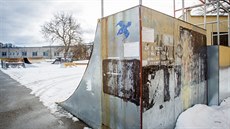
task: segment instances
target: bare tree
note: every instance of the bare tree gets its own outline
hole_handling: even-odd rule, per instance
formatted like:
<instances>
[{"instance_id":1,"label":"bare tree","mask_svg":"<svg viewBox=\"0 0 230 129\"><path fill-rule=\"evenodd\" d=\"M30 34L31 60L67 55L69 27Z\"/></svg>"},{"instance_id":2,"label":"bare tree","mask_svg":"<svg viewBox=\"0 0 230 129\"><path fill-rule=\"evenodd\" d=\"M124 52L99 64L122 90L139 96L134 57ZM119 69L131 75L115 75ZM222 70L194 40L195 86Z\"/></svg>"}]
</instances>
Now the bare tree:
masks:
<instances>
[{"instance_id":1,"label":"bare tree","mask_svg":"<svg viewBox=\"0 0 230 129\"><path fill-rule=\"evenodd\" d=\"M76 21L72 15L68 14L61 12L63 13L58 13L54 15L53 19L43 25L41 31L45 38L51 40L51 42L55 42L60 43L63 45L64 45L64 58L66 58L71 46L75 44L82 43L81 32L80 24L76 22Z\"/></svg>"},{"instance_id":2,"label":"bare tree","mask_svg":"<svg viewBox=\"0 0 230 129\"><path fill-rule=\"evenodd\" d=\"M89 59L91 51L92 51L92 46L87 46L86 44L82 44L80 43L76 45L75 45L71 51L73 52L73 58L78 60L81 59L86 60L84 59Z\"/></svg>"}]
</instances>

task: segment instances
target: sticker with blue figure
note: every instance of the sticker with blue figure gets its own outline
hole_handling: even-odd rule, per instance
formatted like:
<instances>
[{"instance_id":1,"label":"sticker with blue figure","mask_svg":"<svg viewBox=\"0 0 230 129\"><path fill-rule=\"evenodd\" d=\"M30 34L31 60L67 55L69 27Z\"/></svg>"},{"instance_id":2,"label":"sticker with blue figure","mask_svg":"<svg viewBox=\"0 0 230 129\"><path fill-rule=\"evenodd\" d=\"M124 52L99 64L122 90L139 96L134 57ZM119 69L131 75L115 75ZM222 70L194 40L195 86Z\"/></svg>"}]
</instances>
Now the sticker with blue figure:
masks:
<instances>
[{"instance_id":1,"label":"sticker with blue figure","mask_svg":"<svg viewBox=\"0 0 230 129\"><path fill-rule=\"evenodd\" d=\"M131 23L129 20L129 23L128 21L126 25L124 21L119 21L116 26L119 26L120 28L117 33L117 35L121 35L124 34L125 38L123 40L128 38L130 33L129 34L128 27L132 26L131 25Z\"/></svg>"}]
</instances>

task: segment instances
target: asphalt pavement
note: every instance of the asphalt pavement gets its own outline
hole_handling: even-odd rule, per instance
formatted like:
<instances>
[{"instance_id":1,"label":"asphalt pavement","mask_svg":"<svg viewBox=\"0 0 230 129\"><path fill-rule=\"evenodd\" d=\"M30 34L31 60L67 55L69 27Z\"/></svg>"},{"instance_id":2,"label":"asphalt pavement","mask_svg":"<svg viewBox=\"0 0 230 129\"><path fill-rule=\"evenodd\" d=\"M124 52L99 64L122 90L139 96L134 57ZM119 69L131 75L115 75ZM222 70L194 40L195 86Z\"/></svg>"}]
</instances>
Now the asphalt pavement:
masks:
<instances>
[{"instance_id":1,"label":"asphalt pavement","mask_svg":"<svg viewBox=\"0 0 230 129\"><path fill-rule=\"evenodd\" d=\"M55 116L56 115L50 113L48 109L39 101L39 98L35 97L36 96L30 94L31 90L26 88L16 81L12 79L7 75L0 70L0 129L83 129L86 125L82 122L81 121L73 122L72 119L63 117Z\"/></svg>"}]
</instances>

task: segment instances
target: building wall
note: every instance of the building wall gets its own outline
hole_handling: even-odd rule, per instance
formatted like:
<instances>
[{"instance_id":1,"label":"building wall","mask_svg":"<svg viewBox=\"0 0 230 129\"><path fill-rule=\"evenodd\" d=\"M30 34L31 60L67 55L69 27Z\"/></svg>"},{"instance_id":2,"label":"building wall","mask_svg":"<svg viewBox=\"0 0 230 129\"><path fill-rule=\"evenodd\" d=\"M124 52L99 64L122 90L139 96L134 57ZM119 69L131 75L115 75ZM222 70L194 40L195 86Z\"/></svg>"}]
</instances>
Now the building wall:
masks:
<instances>
[{"instance_id":1,"label":"building wall","mask_svg":"<svg viewBox=\"0 0 230 129\"><path fill-rule=\"evenodd\" d=\"M230 47L220 46L219 49L220 58L219 61L220 68L225 68L230 67Z\"/></svg>"},{"instance_id":2,"label":"building wall","mask_svg":"<svg viewBox=\"0 0 230 129\"><path fill-rule=\"evenodd\" d=\"M31 58L40 58L51 59L55 59L57 57L64 57L64 54L63 47L57 46L45 46L43 47L4 47L0 48L0 58L20 58L24 57ZM91 49L92 45L87 45L88 49L86 57L87 56L88 58L91 52ZM72 57L73 52L71 52L71 47L70 49L69 56ZM33 55L33 52L37 52L37 56ZM24 52L26 52L26 55L21 54ZM5 51L6 55L4 56L3 54Z\"/></svg>"},{"instance_id":3,"label":"building wall","mask_svg":"<svg viewBox=\"0 0 230 129\"><path fill-rule=\"evenodd\" d=\"M212 32L217 32L217 24L215 23L211 23L213 24L207 24L206 27L207 41L207 45L212 45L213 41L212 43ZM204 23L204 17L202 16L194 16L188 15L187 20L187 22L191 23L196 25L197 24ZM220 32L228 32L228 21L227 23L228 17L226 16L221 16L219 17L220 21ZM206 21L209 22L216 21L217 19L217 17L215 16L207 16ZM204 25L198 25L200 27L204 28ZM189 14L191 13L189 12L188 12Z\"/></svg>"},{"instance_id":4,"label":"building wall","mask_svg":"<svg viewBox=\"0 0 230 129\"><path fill-rule=\"evenodd\" d=\"M0 48L0 58L20 58L24 57L31 58L44 58L46 59L59 57L54 55L54 52L58 52L58 48L56 47L50 47L52 48L46 47L17 47L13 48L14 47L10 48ZM59 56L62 56L63 55L63 51L62 53L61 51ZM33 52L37 52L37 55L33 55ZM43 52L47 52L47 55L43 55ZM3 55L3 52L6 52L6 56ZM22 52L26 52L26 55L23 55Z\"/></svg>"}]
</instances>

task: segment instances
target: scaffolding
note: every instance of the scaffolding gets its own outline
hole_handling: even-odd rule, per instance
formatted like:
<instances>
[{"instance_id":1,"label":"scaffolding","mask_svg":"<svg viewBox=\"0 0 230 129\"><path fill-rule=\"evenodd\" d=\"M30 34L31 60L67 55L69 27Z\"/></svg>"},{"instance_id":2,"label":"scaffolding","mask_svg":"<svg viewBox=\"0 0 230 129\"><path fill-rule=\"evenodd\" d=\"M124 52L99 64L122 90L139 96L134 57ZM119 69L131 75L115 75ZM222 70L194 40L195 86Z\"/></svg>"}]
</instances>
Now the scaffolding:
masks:
<instances>
[{"instance_id":1,"label":"scaffolding","mask_svg":"<svg viewBox=\"0 0 230 129\"><path fill-rule=\"evenodd\" d=\"M186 12L191 9L201 7L203 11L203 15L204 19L203 23L196 24L199 25L203 25L203 28L206 29L207 25L210 24L217 24L216 27L217 33L212 35L212 39L213 39L213 36L217 36L217 45L220 45L220 36L223 35L228 35L228 46L230 46L230 0L197 0L201 3L199 4L187 7L185 7L185 1L183 0L181 0L182 6L181 8L177 9L176 8L176 0L173 0L173 3L174 17L176 17L176 12L177 12L181 11L182 13L181 18L182 16L182 20L186 21ZM224 14L228 16L227 21L226 20L228 27L228 32L226 33L220 33L220 23L225 21L221 21L220 18L220 13ZM216 19L215 21L211 21L207 22L207 14L209 14L210 13L216 13ZM207 10L208 5L209 6L212 6L212 8L211 10ZM213 41L212 40L212 45L213 45Z\"/></svg>"}]
</instances>

